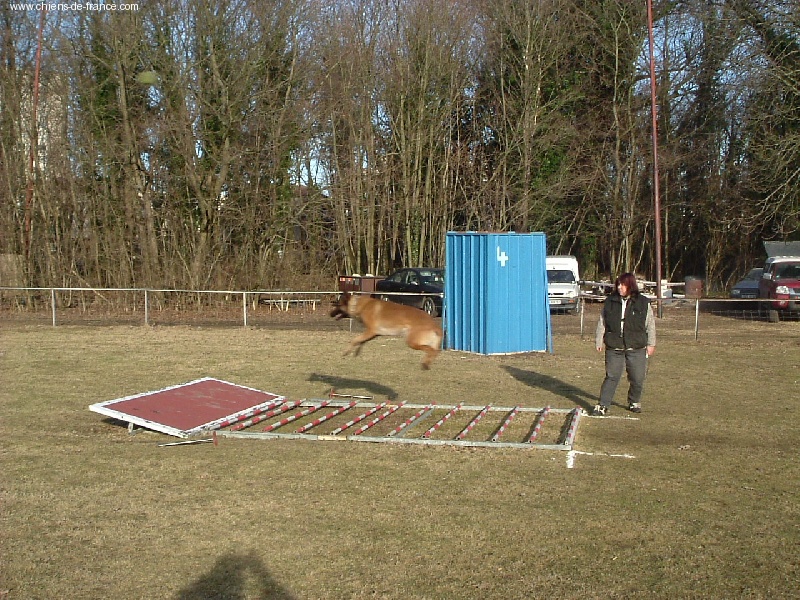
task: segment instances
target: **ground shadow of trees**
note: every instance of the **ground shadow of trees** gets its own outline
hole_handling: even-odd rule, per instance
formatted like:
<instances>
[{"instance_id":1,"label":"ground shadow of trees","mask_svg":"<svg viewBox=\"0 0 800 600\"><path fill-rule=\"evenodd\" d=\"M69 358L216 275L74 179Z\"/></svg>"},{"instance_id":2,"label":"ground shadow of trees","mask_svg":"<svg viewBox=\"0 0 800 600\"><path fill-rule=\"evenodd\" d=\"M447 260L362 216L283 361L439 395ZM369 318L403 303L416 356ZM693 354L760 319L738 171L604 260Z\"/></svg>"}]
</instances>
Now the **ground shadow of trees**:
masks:
<instances>
[{"instance_id":1,"label":"ground shadow of trees","mask_svg":"<svg viewBox=\"0 0 800 600\"><path fill-rule=\"evenodd\" d=\"M229 553L218 558L212 569L178 593L174 600L242 600L255 597L259 600L296 600L295 596L275 581L264 564L257 556L255 552L245 554ZM251 595L254 587L257 591L255 596Z\"/></svg>"},{"instance_id":2,"label":"ground shadow of trees","mask_svg":"<svg viewBox=\"0 0 800 600\"><path fill-rule=\"evenodd\" d=\"M308 378L308 382L321 382L343 393L358 393L362 390L373 396L384 396L391 400L397 399L398 394L394 389L372 381L312 373Z\"/></svg>"},{"instance_id":3,"label":"ground shadow of trees","mask_svg":"<svg viewBox=\"0 0 800 600\"><path fill-rule=\"evenodd\" d=\"M599 402L599 395L589 393L582 389L567 383L554 377L533 371L521 369L511 366L505 366L504 369L512 376L519 381L533 388L539 388L550 392L558 396L561 396L588 411L592 409L594 405Z\"/></svg>"}]
</instances>

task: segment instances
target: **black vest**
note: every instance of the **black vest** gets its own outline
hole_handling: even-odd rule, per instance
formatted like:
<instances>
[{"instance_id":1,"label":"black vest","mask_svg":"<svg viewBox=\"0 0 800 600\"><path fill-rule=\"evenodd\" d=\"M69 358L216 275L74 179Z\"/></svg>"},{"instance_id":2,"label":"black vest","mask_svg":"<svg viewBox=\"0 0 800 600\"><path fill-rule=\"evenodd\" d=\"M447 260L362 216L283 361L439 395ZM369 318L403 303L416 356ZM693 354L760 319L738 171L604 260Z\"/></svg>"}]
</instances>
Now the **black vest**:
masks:
<instances>
[{"instance_id":1,"label":"black vest","mask_svg":"<svg viewBox=\"0 0 800 600\"><path fill-rule=\"evenodd\" d=\"M646 318L649 301L640 294L629 297L626 305L624 329L621 325L622 299L618 293L614 293L607 298L603 306L603 314L606 332L604 336L604 342L607 348L616 349L639 349L647 346Z\"/></svg>"}]
</instances>

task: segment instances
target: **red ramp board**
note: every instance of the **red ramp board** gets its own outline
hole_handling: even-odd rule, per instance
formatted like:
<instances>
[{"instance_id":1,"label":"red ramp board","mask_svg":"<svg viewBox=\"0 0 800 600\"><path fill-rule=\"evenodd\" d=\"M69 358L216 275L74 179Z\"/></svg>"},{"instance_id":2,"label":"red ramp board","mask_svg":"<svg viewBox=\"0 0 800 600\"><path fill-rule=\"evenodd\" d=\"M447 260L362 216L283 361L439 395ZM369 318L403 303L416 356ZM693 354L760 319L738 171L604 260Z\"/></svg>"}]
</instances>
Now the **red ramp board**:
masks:
<instances>
[{"instance_id":1,"label":"red ramp board","mask_svg":"<svg viewBox=\"0 0 800 600\"><path fill-rule=\"evenodd\" d=\"M162 389L90 405L89 410L120 420L174 436L185 438L197 433L217 429L261 412L284 402L286 397L211 378L203 378L194 381Z\"/></svg>"}]
</instances>

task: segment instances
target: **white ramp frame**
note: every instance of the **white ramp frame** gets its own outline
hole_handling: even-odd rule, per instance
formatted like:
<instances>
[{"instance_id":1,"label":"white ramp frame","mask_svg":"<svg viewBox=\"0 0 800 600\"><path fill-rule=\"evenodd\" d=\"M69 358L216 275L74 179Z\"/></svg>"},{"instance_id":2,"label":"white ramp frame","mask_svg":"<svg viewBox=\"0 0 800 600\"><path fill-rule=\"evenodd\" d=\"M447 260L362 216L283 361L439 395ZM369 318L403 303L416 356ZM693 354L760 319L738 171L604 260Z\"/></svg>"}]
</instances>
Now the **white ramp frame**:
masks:
<instances>
[{"instance_id":1,"label":"white ramp frame","mask_svg":"<svg viewBox=\"0 0 800 600\"><path fill-rule=\"evenodd\" d=\"M145 392L89 405L89 410L124 422L170 435L182 438L187 438L200 433L218 429L231 424L239 420L252 416L273 406L281 404L286 401L286 397L210 377L205 377L185 383L166 387L162 389ZM113 406L122 402L163 392L178 389L206 381L216 381L234 387L269 395L274 397L267 401L208 422L187 430L183 430L114 409Z\"/></svg>"}]
</instances>

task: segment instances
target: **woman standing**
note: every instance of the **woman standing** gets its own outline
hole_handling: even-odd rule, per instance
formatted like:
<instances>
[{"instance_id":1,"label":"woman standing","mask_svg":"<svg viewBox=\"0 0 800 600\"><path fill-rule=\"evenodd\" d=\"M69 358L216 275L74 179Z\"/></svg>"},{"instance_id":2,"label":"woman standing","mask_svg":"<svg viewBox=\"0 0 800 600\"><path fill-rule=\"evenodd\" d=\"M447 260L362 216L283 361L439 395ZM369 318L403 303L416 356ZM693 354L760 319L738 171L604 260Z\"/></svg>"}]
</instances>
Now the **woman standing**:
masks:
<instances>
[{"instance_id":1,"label":"woman standing","mask_svg":"<svg viewBox=\"0 0 800 600\"><path fill-rule=\"evenodd\" d=\"M655 352L656 338L655 321L649 300L640 293L635 276L631 273L624 273L615 280L615 291L605 300L596 331L596 347L599 353L605 349L605 378L601 387L600 403L593 408L592 416L606 416L624 369L627 374L629 385L628 396L628 409L635 413L641 413L641 398L647 370L647 360Z\"/></svg>"}]
</instances>

